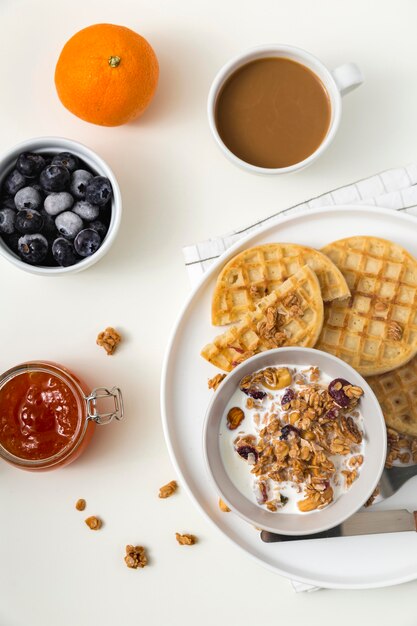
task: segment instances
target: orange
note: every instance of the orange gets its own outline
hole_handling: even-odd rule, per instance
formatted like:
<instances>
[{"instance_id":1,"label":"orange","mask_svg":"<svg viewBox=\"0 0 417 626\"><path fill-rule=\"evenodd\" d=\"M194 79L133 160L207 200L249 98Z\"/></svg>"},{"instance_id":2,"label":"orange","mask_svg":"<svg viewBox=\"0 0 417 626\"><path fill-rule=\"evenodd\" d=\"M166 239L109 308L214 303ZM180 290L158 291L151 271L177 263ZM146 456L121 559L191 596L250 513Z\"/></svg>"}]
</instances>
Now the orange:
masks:
<instances>
[{"instance_id":1,"label":"orange","mask_svg":"<svg viewBox=\"0 0 417 626\"><path fill-rule=\"evenodd\" d=\"M151 46L143 37L126 27L109 24L96 24L79 31L65 44L57 63L55 73L55 83L58 95L63 105L74 114L85 121L104 126L115 126L127 123L143 113L153 97L157 86L159 71L157 58Z\"/></svg>"}]
</instances>

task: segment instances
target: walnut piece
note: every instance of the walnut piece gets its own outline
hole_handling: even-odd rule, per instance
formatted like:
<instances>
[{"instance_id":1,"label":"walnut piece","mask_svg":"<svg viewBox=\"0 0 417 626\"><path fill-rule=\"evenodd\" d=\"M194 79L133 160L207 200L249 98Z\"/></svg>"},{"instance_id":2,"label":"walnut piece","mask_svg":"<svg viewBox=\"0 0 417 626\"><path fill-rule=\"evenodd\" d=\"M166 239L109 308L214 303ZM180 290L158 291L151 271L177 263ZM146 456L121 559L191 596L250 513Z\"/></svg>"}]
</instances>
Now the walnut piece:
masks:
<instances>
[{"instance_id":1,"label":"walnut piece","mask_svg":"<svg viewBox=\"0 0 417 626\"><path fill-rule=\"evenodd\" d=\"M241 423L244 419L245 415L242 409L238 407L232 407L229 411L227 415L227 426L229 430L235 430Z\"/></svg>"},{"instance_id":2,"label":"walnut piece","mask_svg":"<svg viewBox=\"0 0 417 626\"><path fill-rule=\"evenodd\" d=\"M177 542L181 545L193 545L197 542L197 538L194 535L190 534L184 534L176 533L175 535Z\"/></svg>"},{"instance_id":3,"label":"walnut piece","mask_svg":"<svg viewBox=\"0 0 417 626\"><path fill-rule=\"evenodd\" d=\"M221 382L223 381L227 374L223 374L219 373L212 378L208 380L208 387L209 389L213 389L213 391L216 391Z\"/></svg>"},{"instance_id":4,"label":"walnut piece","mask_svg":"<svg viewBox=\"0 0 417 626\"><path fill-rule=\"evenodd\" d=\"M124 558L127 567L135 569L140 568L144 568L148 564L148 560L145 551L145 547L141 546L126 545L126 555Z\"/></svg>"},{"instance_id":5,"label":"walnut piece","mask_svg":"<svg viewBox=\"0 0 417 626\"><path fill-rule=\"evenodd\" d=\"M96 342L100 347L103 347L108 355L112 355L115 351L117 347L121 340L121 336L115 329L111 327L107 327L103 332L99 333Z\"/></svg>"},{"instance_id":6,"label":"walnut piece","mask_svg":"<svg viewBox=\"0 0 417 626\"><path fill-rule=\"evenodd\" d=\"M403 329L401 325L397 322L392 320L388 325L387 334L388 338L394 341L400 341L402 337L403 333Z\"/></svg>"},{"instance_id":7,"label":"walnut piece","mask_svg":"<svg viewBox=\"0 0 417 626\"><path fill-rule=\"evenodd\" d=\"M163 499L169 497L174 494L178 487L177 483L174 479L167 484L159 488L159 495L158 497Z\"/></svg>"},{"instance_id":8,"label":"walnut piece","mask_svg":"<svg viewBox=\"0 0 417 626\"><path fill-rule=\"evenodd\" d=\"M221 511L226 513L231 511L230 510L230 509L226 504L220 497L218 503L218 504Z\"/></svg>"},{"instance_id":9,"label":"walnut piece","mask_svg":"<svg viewBox=\"0 0 417 626\"><path fill-rule=\"evenodd\" d=\"M78 511L82 511L85 510L86 506L86 500L84 499L78 499L75 505L75 507Z\"/></svg>"},{"instance_id":10,"label":"walnut piece","mask_svg":"<svg viewBox=\"0 0 417 626\"><path fill-rule=\"evenodd\" d=\"M101 519L95 516L91 516L86 519L85 518L85 522L90 529L95 531L100 529L102 525L102 523Z\"/></svg>"}]
</instances>

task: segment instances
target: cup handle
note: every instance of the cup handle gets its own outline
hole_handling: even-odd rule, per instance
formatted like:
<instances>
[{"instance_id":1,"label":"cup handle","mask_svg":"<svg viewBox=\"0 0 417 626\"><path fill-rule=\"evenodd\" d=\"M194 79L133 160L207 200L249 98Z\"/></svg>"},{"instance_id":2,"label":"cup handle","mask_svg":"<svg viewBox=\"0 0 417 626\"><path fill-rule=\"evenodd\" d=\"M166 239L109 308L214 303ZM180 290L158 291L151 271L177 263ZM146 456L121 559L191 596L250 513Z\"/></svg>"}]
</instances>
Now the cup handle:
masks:
<instances>
[{"instance_id":1,"label":"cup handle","mask_svg":"<svg viewBox=\"0 0 417 626\"><path fill-rule=\"evenodd\" d=\"M345 95L362 84L364 79L361 71L355 63L346 63L335 68L331 73L342 96Z\"/></svg>"}]
</instances>

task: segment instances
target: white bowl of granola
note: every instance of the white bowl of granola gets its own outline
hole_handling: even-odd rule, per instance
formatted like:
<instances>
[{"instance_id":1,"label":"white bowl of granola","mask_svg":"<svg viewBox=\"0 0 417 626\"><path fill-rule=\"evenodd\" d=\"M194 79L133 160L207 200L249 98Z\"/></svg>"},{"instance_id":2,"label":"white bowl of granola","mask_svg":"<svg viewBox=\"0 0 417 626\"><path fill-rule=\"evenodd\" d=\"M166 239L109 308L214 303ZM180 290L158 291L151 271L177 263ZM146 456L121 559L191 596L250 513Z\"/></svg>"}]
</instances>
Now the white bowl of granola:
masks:
<instances>
[{"instance_id":1,"label":"white bowl of granola","mask_svg":"<svg viewBox=\"0 0 417 626\"><path fill-rule=\"evenodd\" d=\"M243 519L261 529L288 535L303 535L321 532L337 525L352 515L365 504L376 488L384 467L386 452L386 430L381 408L370 386L352 367L334 356L315 349L288 347L260 353L245 361L228 374L215 393L208 408L204 426L203 447L207 470L216 490L227 505Z\"/></svg>"}]
</instances>

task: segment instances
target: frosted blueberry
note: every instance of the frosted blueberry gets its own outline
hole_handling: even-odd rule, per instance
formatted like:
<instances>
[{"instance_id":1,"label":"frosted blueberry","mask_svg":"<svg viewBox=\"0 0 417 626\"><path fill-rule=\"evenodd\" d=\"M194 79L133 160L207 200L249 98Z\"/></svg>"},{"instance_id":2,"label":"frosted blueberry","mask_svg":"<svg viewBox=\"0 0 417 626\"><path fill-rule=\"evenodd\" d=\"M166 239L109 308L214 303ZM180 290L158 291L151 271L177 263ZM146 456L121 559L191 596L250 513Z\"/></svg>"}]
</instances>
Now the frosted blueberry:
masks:
<instances>
[{"instance_id":1,"label":"frosted blueberry","mask_svg":"<svg viewBox=\"0 0 417 626\"><path fill-rule=\"evenodd\" d=\"M9 208L5 208L0 211L0 233L6 234L10 234L14 233L15 229L16 212Z\"/></svg>"},{"instance_id":2,"label":"frosted blueberry","mask_svg":"<svg viewBox=\"0 0 417 626\"><path fill-rule=\"evenodd\" d=\"M84 199L85 197L87 186L89 182L93 177L91 173L82 169L80 169L73 172L70 183L70 190L73 196L77 199Z\"/></svg>"},{"instance_id":3,"label":"frosted blueberry","mask_svg":"<svg viewBox=\"0 0 417 626\"><path fill-rule=\"evenodd\" d=\"M64 211L70 210L74 202L73 196L68 192L63 191L61 192L55 192L51 193L45 198L44 205L45 210L50 216L55 216Z\"/></svg>"},{"instance_id":4,"label":"frosted blueberry","mask_svg":"<svg viewBox=\"0 0 417 626\"><path fill-rule=\"evenodd\" d=\"M21 189L26 185L26 179L16 168L7 176L4 182L4 191L8 194L13 196Z\"/></svg>"},{"instance_id":5,"label":"frosted blueberry","mask_svg":"<svg viewBox=\"0 0 417 626\"><path fill-rule=\"evenodd\" d=\"M83 222L81 218L74 213L70 211L66 211L58 215L55 220L56 227L59 233L65 237L69 239L74 239L79 232L83 229Z\"/></svg>"},{"instance_id":6,"label":"frosted blueberry","mask_svg":"<svg viewBox=\"0 0 417 626\"><path fill-rule=\"evenodd\" d=\"M14 198L15 205L17 210L28 209L37 210L40 208L42 201L42 197L38 190L30 186L21 189L17 192Z\"/></svg>"},{"instance_id":7,"label":"frosted blueberry","mask_svg":"<svg viewBox=\"0 0 417 626\"><path fill-rule=\"evenodd\" d=\"M76 202L73 207L73 212L80 216L83 219L89 221L95 220L99 214L99 207L88 202L84 200Z\"/></svg>"}]
</instances>

